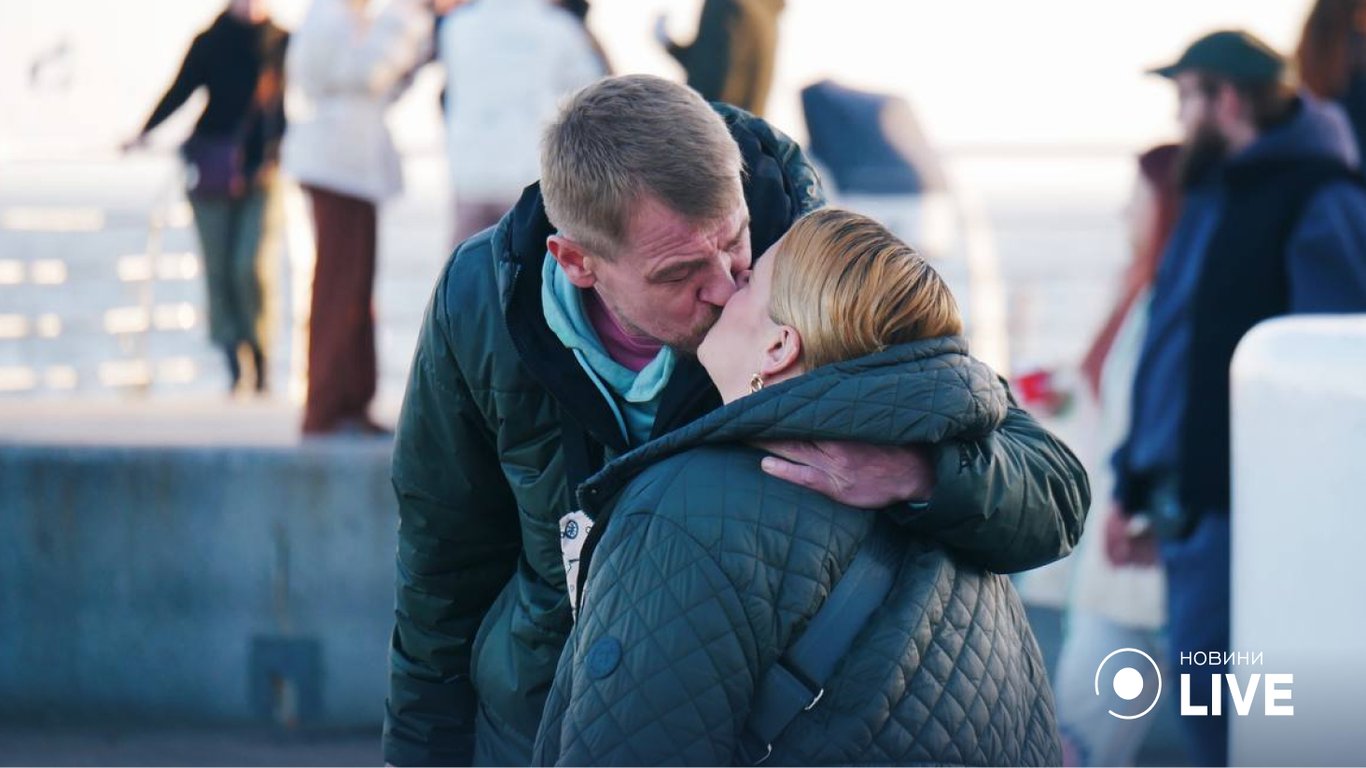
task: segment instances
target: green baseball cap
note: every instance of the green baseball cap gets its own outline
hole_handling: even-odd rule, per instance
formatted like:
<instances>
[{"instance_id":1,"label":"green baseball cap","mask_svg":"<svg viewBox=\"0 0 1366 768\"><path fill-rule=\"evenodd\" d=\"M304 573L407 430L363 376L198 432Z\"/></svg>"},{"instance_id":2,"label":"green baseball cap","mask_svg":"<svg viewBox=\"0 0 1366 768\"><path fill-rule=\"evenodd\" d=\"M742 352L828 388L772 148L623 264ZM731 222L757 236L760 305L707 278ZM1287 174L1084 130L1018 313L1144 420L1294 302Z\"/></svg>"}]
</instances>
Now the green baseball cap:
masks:
<instances>
[{"instance_id":1,"label":"green baseball cap","mask_svg":"<svg viewBox=\"0 0 1366 768\"><path fill-rule=\"evenodd\" d=\"M1169 65L1148 70L1149 73L1172 79L1182 72L1198 71L1251 83L1272 82L1280 79L1285 68L1285 61L1275 50L1251 34L1240 30L1225 30L1206 35L1190 45L1177 61Z\"/></svg>"}]
</instances>

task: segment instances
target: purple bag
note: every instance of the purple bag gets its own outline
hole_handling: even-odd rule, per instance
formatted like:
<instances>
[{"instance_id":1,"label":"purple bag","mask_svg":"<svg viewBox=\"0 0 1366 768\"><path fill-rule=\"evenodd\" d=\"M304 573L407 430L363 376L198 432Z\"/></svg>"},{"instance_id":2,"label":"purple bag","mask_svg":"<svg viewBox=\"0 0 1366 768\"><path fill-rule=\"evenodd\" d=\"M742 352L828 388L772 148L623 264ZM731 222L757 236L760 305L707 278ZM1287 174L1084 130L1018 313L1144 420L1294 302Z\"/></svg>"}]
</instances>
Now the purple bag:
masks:
<instances>
[{"instance_id":1,"label":"purple bag","mask_svg":"<svg viewBox=\"0 0 1366 768\"><path fill-rule=\"evenodd\" d=\"M243 196L247 190L244 165L244 156L241 139L234 136L192 136L181 146L181 154L188 166L188 191L193 196L216 198L237 198Z\"/></svg>"}]
</instances>

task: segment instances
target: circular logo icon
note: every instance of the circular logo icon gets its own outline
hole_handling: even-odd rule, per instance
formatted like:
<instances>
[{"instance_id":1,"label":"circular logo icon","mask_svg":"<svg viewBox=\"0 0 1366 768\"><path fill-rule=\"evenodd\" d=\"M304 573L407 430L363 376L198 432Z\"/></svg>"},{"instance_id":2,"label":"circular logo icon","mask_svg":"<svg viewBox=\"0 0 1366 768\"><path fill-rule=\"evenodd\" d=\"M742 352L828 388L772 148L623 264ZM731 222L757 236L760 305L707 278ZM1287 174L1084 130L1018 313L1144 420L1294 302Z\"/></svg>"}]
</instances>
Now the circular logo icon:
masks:
<instances>
[{"instance_id":1,"label":"circular logo icon","mask_svg":"<svg viewBox=\"0 0 1366 768\"><path fill-rule=\"evenodd\" d=\"M1103 659L1097 669L1094 680L1094 691L1097 696L1108 700L1113 708L1108 709L1110 715L1119 719L1132 720L1146 716L1156 705L1161 695L1162 683L1160 670L1153 658L1143 651L1133 648L1123 648L1112 652Z\"/></svg>"}]
</instances>

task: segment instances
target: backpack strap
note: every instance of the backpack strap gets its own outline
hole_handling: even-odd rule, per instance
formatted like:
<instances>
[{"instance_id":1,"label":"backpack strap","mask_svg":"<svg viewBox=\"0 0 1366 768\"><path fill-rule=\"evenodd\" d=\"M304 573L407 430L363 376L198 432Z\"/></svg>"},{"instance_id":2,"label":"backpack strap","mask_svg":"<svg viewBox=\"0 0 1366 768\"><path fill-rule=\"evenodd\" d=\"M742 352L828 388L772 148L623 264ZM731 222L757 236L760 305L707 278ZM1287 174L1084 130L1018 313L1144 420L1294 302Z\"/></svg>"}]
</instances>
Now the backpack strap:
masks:
<instances>
[{"instance_id":1,"label":"backpack strap","mask_svg":"<svg viewBox=\"0 0 1366 768\"><path fill-rule=\"evenodd\" d=\"M851 562L803 633L760 679L752 709L740 742L739 757L744 764L759 765L771 754L773 742L800 713L816 707L824 693L824 687L841 659L847 655L855 639L890 592L899 563L900 549L879 518Z\"/></svg>"}]
</instances>

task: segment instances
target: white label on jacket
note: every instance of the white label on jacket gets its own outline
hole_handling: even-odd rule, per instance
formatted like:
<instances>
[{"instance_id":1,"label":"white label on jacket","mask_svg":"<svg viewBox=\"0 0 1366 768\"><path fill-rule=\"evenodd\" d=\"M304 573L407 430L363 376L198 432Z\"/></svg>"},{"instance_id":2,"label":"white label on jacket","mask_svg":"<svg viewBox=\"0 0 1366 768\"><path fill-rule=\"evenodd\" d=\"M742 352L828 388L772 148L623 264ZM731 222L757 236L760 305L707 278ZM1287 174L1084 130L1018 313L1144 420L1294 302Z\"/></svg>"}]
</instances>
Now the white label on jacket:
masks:
<instances>
[{"instance_id":1,"label":"white label on jacket","mask_svg":"<svg viewBox=\"0 0 1366 768\"><path fill-rule=\"evenodd\" d=\"M594 523L583 511L577 510L564 515L559 522L561 551L572 615L576 620L579 595L577 591L579 562L583 544Z\"/></svg>"}]
</instances>

